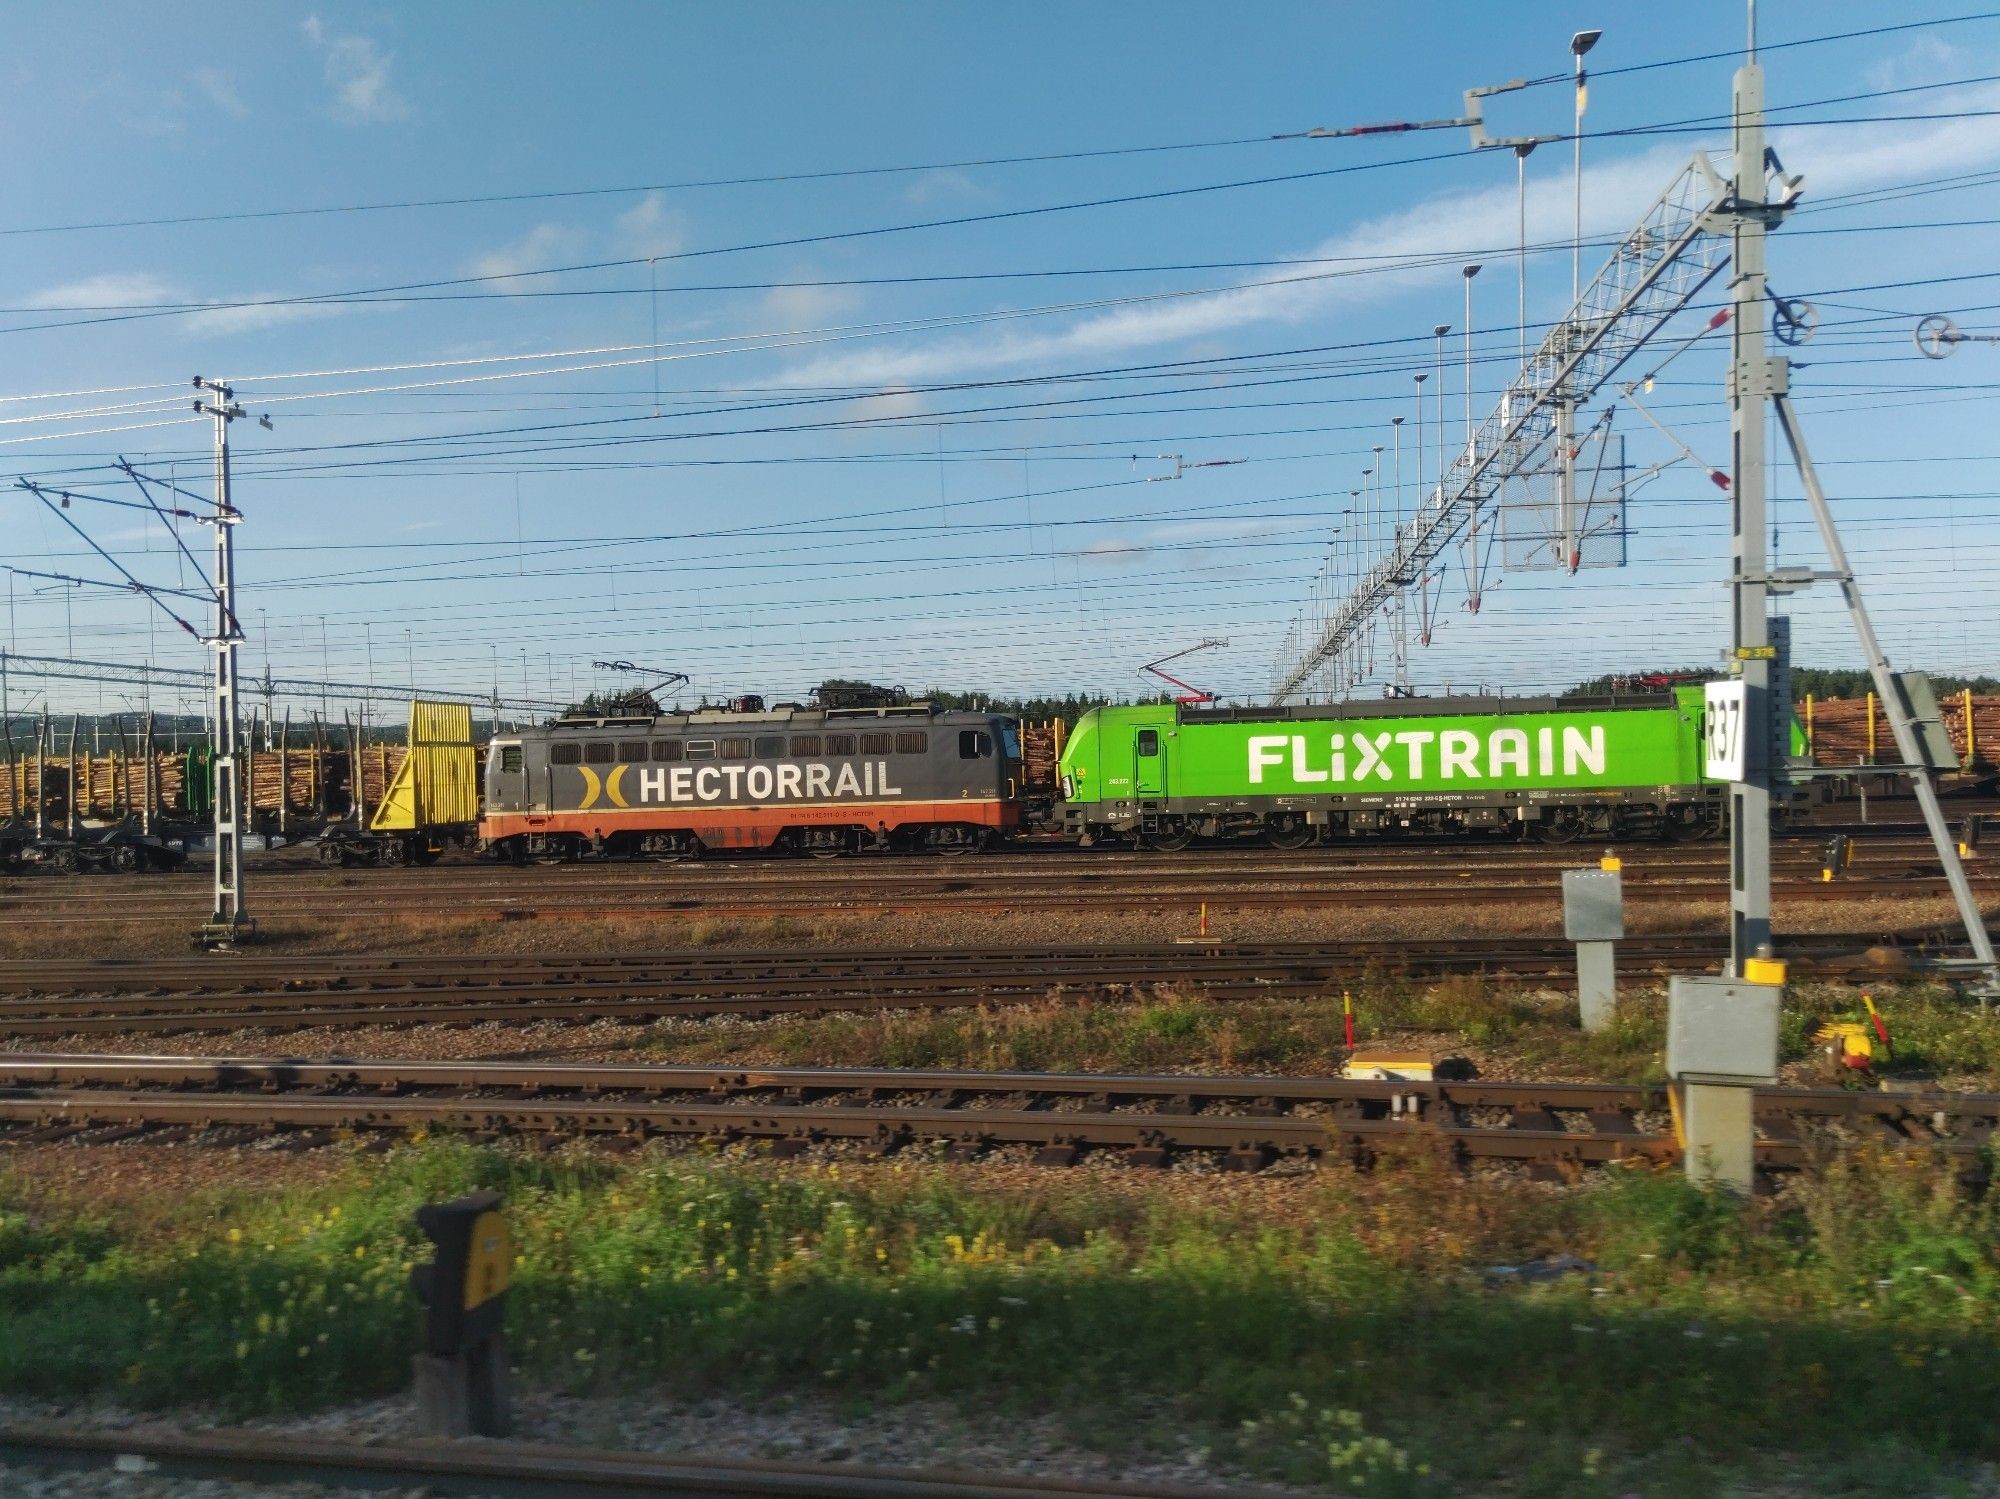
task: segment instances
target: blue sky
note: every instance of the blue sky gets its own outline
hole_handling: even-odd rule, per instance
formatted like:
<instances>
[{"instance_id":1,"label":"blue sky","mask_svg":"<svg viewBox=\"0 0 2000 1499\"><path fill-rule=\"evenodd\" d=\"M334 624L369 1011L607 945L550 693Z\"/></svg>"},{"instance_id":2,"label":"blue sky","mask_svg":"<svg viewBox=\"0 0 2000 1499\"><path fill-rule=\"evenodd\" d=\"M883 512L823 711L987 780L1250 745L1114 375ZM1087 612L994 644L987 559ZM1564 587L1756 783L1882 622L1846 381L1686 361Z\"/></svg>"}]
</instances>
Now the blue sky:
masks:
<instances>
[{"instance_id":1,"label":"blue sky","mask_svg":"<svg viewBox=\"0 0 2000 1499\"><path fill-rule=\"evenodd\" d=\"M202 489L208 431L184 406L191 375L223 375L275 429L236 429L248 668L465 687L581 691L607 656L689 671L696 692L796 694L829 674L1002 692L1141 689L1140 663L1210 636L1229 640L1194 669L1225 695L1255 697L1323 565L1352 563L1352 535L1329 537L1397 414L1414 443L1413 373L1432 367L1431 326L1451 323L1447 428L1462 423L1460 260L1475 260L1475 402L1491 406L1516 344L1515 164L1453 131L1359 140L1264 140L1313 127L1455 115L1464 87L1566 71L1572 30L1603 26L1587 124L1597 132L1715 117L1727 108L1731 61L1614 74L1610 70L1738 45L1741 7L1197 5L261 6L201 18L148 4L33 8L11 16L0 98L11 149L0 165L0 348L1 484L19 475L130 500L113 460ZM1774 133L1808 208L1772 244L1774 287L1829 293L1794 387L1897 664L1990 672L1998 545L1991 346L1923 361L1908 336L1923 312L1992 328L1990 270L2000 199L1999 120L2000 21L1768 53L1771 102L1810 118L1878 120ZM1578 575L1499 571L1476 618L1447 590L1434 643L1412 661L1418 685L1547 690L1604 670L1712 660L1725 639L1726 507L1696 465L1679 463L1631 499L1630 566ZM15 576L5 644L17 651L198 666L201 652L139 598ZM1725 140L1701 131L1592 140L1586 147L1586 238L1614 238L1697 147ZM1569 149L1549 146L1528 162L1528 322L1550 321L1568 304ZM1727 464L1720 345L1708 338L1675 363L1648 404L1706 464ZM101 578L109 573L25 492L0 489L0 536L15 568ZM70 513L148 582L185 583L164 528L132 509L78 502ZM1765 4L1766 42L1881 25L1880 6ZM1856 652L1830 597L1796 606L1799 659L1845 666ZM1557 85L1494 102L1496 131L1564 131L1571 94ZM1780 561L1818 560L1789 475L1776 510ZM1676 451L1628 408L1615 421L1640 469ZM573 196L359 211L353 205L550 192ZM1339 168L1364 170L1191 195L1184 188ZM389 300L282 301L445 281ZM1153 192L1179 195L1048 214L1020 211ZM1177 149L992 165L1119 146ZM985 222L854 235L934 220L1007 214Z\"/></svg>"}]
</instances>

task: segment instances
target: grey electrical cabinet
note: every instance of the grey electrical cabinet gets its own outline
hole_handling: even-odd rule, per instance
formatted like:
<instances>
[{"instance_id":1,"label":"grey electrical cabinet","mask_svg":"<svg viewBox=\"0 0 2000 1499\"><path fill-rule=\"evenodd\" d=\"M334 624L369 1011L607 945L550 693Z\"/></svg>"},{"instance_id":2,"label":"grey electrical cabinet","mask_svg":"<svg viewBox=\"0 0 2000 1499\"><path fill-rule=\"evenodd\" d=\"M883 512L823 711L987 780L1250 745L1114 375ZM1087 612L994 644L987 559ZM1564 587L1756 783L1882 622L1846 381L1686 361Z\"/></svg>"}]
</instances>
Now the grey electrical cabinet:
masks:
<instances>
[{"instance_id":1,"label":"grey electrical cabinet","mask_svg":"<svg viewBox=\"0 0 2000 1499\"><path fill-rule=\"evenodd\" d=\"M1743 1086L1768 1085L1776 1082L1780 987L1708 976L1676 976L1670 983L1666 1069L1675 1081Z\"/></svg>"}]
</instances>

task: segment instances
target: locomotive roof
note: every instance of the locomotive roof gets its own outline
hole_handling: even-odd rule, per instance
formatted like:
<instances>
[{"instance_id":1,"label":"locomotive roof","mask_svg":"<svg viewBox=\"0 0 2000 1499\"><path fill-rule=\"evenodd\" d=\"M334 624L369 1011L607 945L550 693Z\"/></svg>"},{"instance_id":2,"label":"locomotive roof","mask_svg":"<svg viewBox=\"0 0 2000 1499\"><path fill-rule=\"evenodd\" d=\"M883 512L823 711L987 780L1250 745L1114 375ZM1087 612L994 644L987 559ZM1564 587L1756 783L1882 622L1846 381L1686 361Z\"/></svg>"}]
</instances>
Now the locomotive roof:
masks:
<instances>
[{"instance_id":1,"label":"locomotive roof","mask_svg":"<svg viewBox=\"0 0 2000 1499\"><path fill-rule=\"evenodd\" d=\"M873 724L986 723L1005 716L984 710L946 709L925 702L894 706L830 709L801 705L779 705L756 712L735 712L717 707L665 713L655 716L591 716L572 714L539 727L547 732L610 729L639 729L652 732L761 727L791 730L816 727L833 728Z\"/></svg>"},{"instance_id":2,"label":"locomotive roof","mask_svg":"<svg viewBox=\"0 0 2000 1499\"><path fill-rule=\"evenodd\" d=\"M1667 687L1614 694L1549 697L1468 696L1371 699L1285 707L1181 707L1181 720L1191 722L1250 722L1441 716L1464 716L1671 708L1677 702L1674 691Z\"/></svg>"}]
</instances>

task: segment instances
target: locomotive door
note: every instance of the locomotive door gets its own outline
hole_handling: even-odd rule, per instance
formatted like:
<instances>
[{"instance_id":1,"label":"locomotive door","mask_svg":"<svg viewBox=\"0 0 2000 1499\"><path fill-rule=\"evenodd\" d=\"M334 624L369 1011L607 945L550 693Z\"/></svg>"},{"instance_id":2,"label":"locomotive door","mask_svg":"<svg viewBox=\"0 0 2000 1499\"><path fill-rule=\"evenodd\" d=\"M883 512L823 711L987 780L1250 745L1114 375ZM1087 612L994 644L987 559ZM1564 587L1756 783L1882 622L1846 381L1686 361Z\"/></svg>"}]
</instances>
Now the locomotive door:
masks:
<instances>
[{"instance_id":1,"label":"locomotive door","mask_svg":"<svg viewBox=\"0 0 2000 1499\"><path fill-rule=\"evenodd\" d=\"M1166 773L1164 748L1159 730L1152 728L1138 730L1135 739L1134 792L1139 797L1163 797Z\"/></svg>"}]
</instances>

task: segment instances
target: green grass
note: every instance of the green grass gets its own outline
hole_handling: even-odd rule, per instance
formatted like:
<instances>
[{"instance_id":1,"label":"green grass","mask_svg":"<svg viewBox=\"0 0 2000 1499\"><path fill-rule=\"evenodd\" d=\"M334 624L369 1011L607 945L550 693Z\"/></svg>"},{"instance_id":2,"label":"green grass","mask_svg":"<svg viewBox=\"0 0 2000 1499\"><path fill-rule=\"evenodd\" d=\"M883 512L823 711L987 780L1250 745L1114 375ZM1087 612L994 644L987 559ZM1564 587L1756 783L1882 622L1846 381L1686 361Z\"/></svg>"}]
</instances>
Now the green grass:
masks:
<instances>
[{"instance_id":1,"label":"green grass","mask_svg":"<svg viewBox=\"0 0 2000 1499\"><path fill-rule=\"evenodd\" d=\"M416 1321L406 1284L415 1204L483 1184L506 1190L521 1256L508 1321L523 1376L546 1386L700 1394L820 1391L870 1404L934 1395L980 1410L1068 1417L1081 1441L1146 1443L1161 1433L1194 1434L1253 1471L1382 1495L1447 1493L1487 1485L1531 1494L1707 1494L1731 1471L1808 1471L1811 1492L1930 1493L2000 1453L2000 1214L1926 1159L1837 1160L1795 1184L1782 1201L1745 1207L1663 1176L1608 1172L1585 1188L1557 1191L1421 1167L1361 1179L1336 1170L1271 1192L1194 1191L1163 1177L1115 1189L1062 1175L1040 1187L982 1188L927 1166L781 1168L730 1157L663 1155L617 1165L430 1143L359 1163L334 1187L139 1203L107 1218L0 1178L0 1389L49 1395L103 1393L148 1406L210 1400L237 1414L295 1410L403 1387ZM1539 1286L1491 1286L1482 1268L1560 1249L1594 1261L1599 1272Z\"/></svg>"},{"instance_id":2,"label":"green grass","mask_svg":"<svg viewBox=\"0 0 2000 1499\"><path fill-rule=\"evenodd\" d=\"M661 1025L632 1038L631 1046L670 1061L721 1062L753 1055L794 1064L1021 1070L1168 1070L1198 1067L1303 1073L1337 1072L1346 1057L1340 993L1305 999L1216 1002L1190 987L1110 1000L1063 996L1029 1004L931 1012L903 1010L789 1019L750 1027ZM1659 990L1630 985L1608 1029L1589 1035L1579 1029L1573 999L1465 978L1426 983L1376 976L1356 983L1352 992L1362 1043L1388 1034L1423 1036L1441 1050L1468 1049L1522 1075L1570 1075L1633 1082L1662 1080L1666 1001ZM1932 1072L2000 1088L2000 1021L1935 986L1904 984L1872 989L1891 1026L1895 1054L1878 1069L1887 1074ZM1861 1017L1860 990L1843 984L1800 984L1789 988L1781 1046L1784 1061L1804 1061L1816 1052L1813 1033L1823 1020Z\"/></svg>"}]
</instances>

